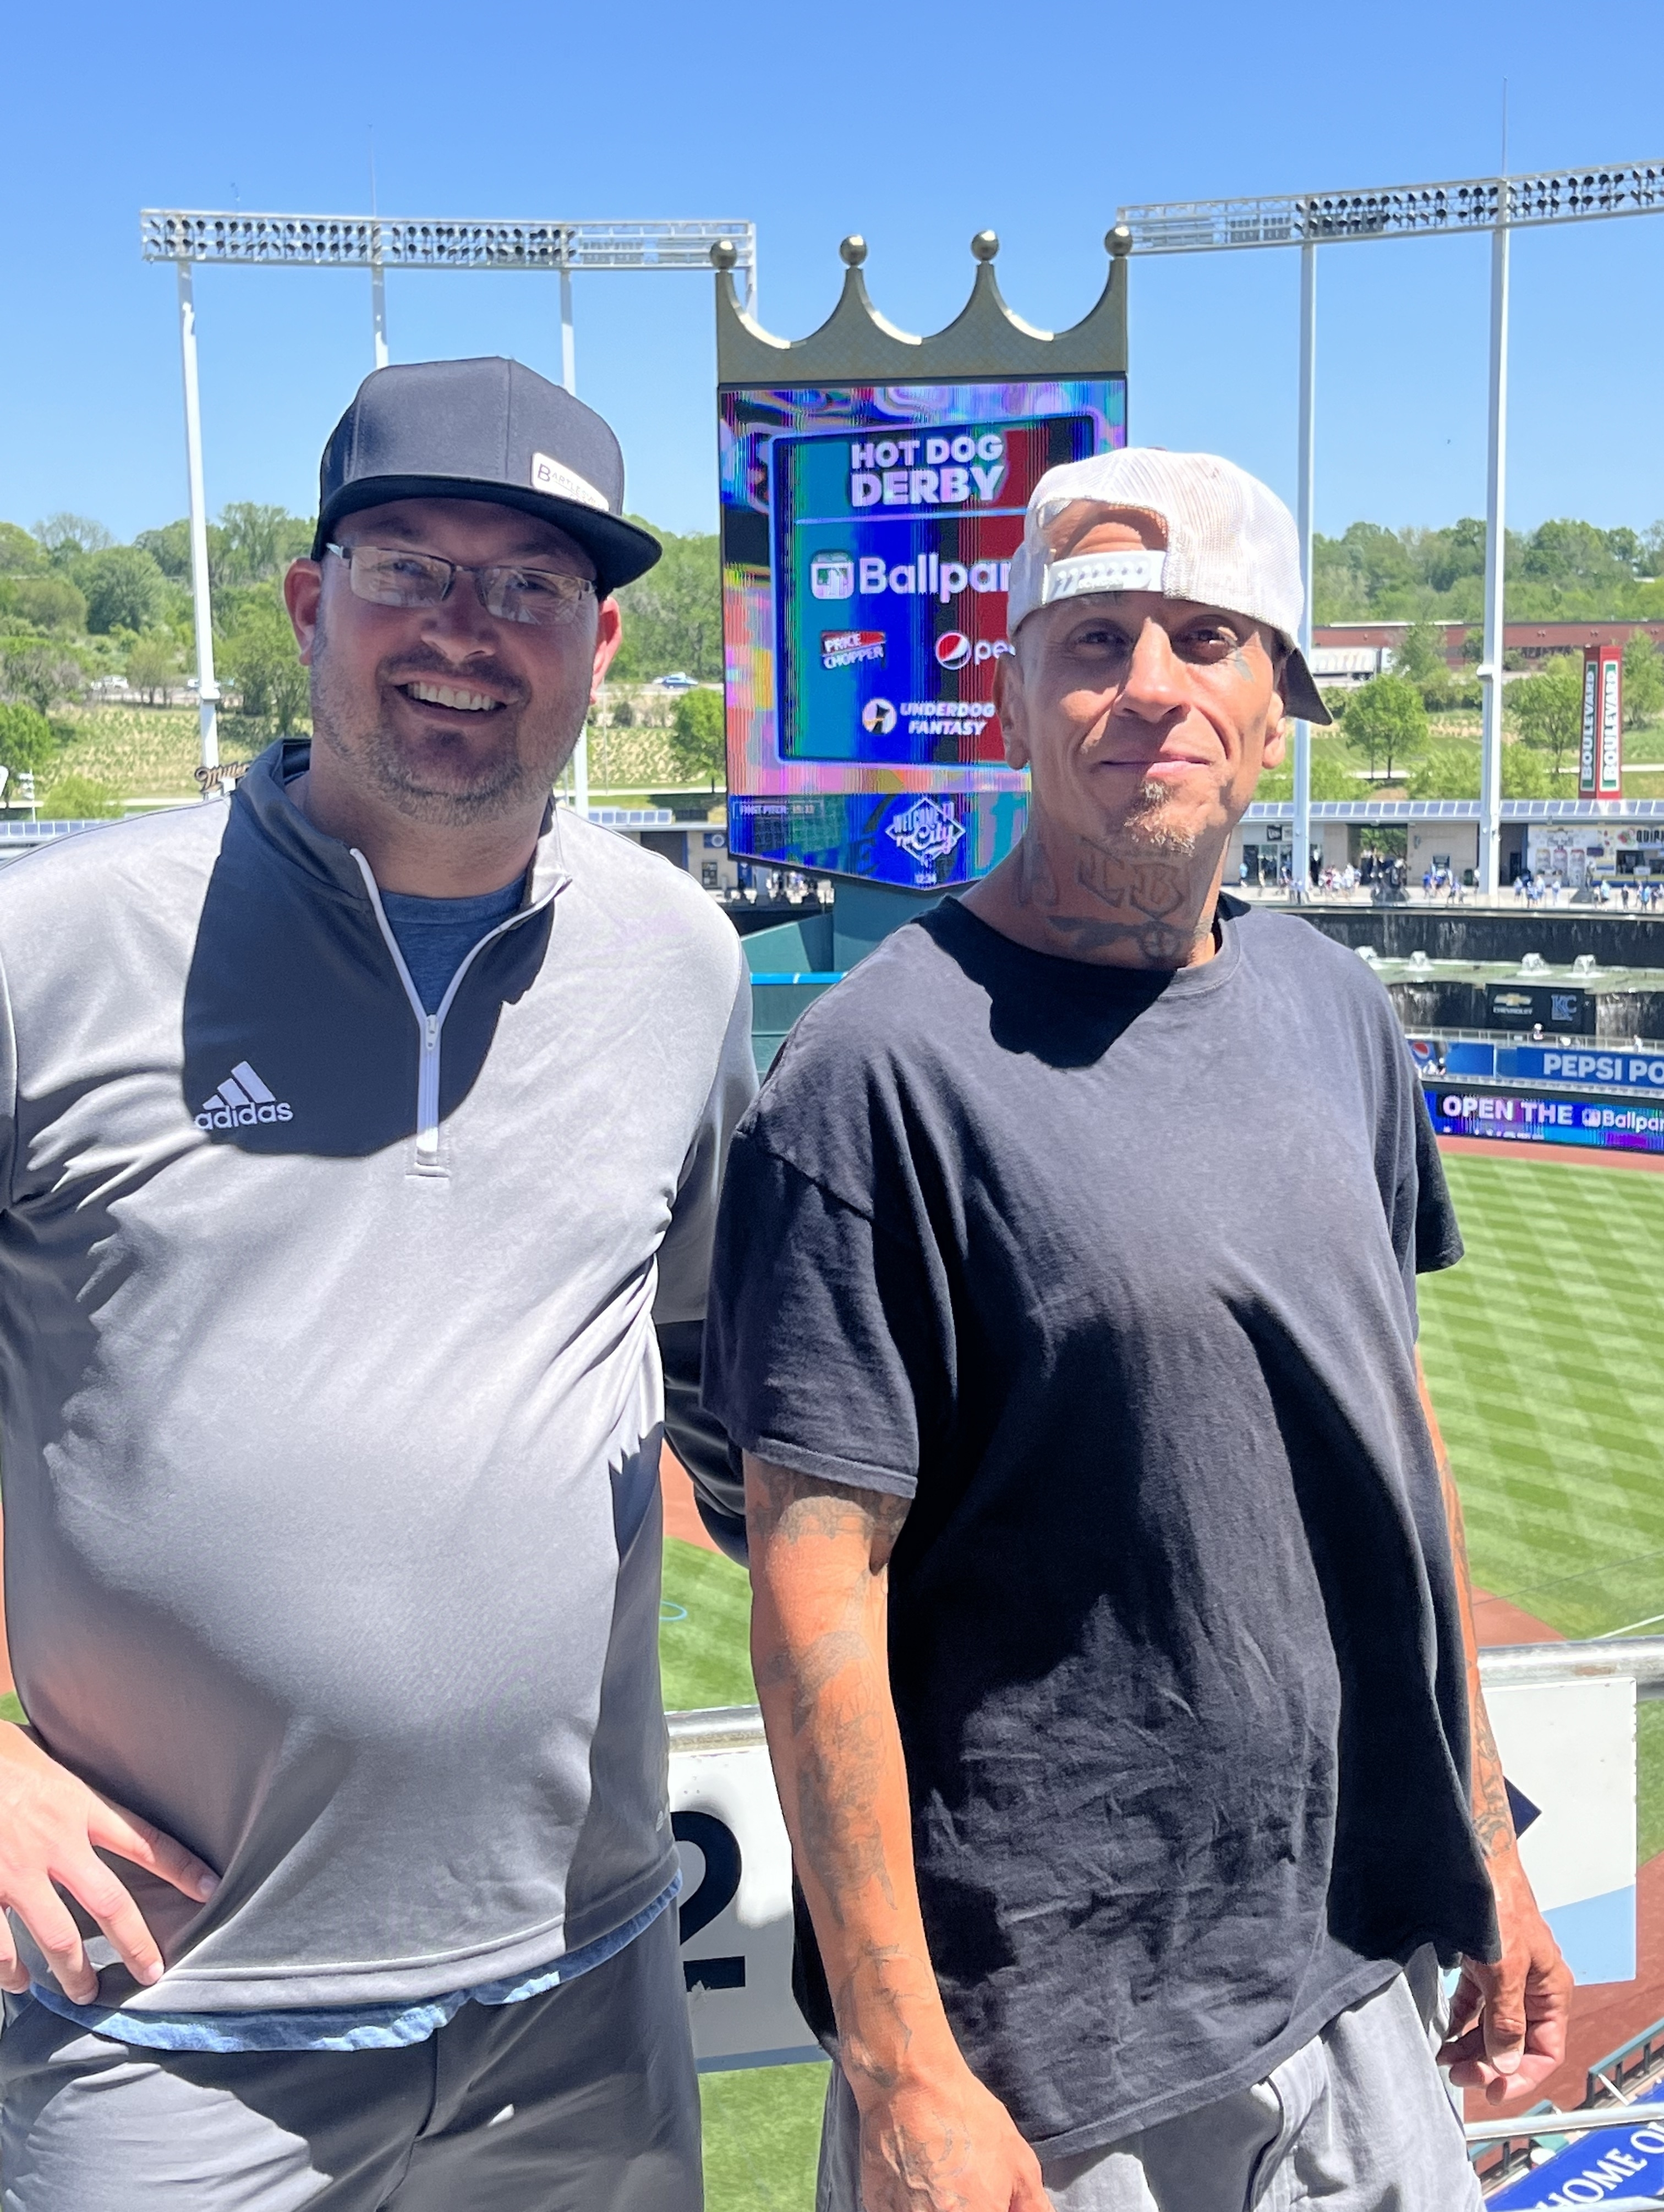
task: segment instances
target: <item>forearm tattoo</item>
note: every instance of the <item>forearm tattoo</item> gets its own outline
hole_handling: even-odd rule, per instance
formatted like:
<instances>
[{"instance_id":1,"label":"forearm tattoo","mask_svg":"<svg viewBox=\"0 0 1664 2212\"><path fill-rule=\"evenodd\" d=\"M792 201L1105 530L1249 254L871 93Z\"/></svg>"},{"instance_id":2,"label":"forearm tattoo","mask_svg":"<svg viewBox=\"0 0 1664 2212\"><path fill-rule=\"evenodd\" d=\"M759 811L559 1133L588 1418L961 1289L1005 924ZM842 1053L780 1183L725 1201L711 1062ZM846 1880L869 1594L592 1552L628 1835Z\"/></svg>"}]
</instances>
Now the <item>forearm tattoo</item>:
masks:
<instances>
[{"instance_id":1,"label":"forearm tattoo","mask_svg":"<svg viewBox=\"0 0 1664 2212\"><path fill-rule=\"evenodd\" d=\"M848 1901L873 1887L893 1911L895 1905L879 1802L894 1724L887 1709L885 1654L875 1654L862 1621L867 1578L852 1578L838 1616L802 1641L782 1634L771 1650L759 1653L759 1687L766 1705L786 1699L801 1844L841 1926ZM753 1464L749 1502L753 1559L801 1547L856 1540L865 1554L869 1577L883 1572L908 1511L908 1500L844 1489L795 1472Z\"/></svg>"}]
</instances>

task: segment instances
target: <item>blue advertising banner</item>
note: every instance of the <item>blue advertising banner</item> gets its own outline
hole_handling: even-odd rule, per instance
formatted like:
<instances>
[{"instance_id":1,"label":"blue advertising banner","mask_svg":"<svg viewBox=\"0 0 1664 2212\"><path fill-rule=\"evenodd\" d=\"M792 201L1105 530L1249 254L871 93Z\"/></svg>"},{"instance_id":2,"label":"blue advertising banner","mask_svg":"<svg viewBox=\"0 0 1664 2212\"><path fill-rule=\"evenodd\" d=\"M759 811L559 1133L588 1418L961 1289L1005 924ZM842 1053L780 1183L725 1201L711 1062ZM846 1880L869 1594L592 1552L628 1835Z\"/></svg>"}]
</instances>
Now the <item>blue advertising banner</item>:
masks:
<instances>
[{"instance_id":1,"label":"blue advertising banner","mask_svg":"<svg viewBox=\"0 0 1664 2212\"><path fill-rule=\"evenodd\" d=\"M1655 2123L1617 2126L1574 2139L1533 2172L1486 2199L1487 2212L1539 2212L1539 2209L1596 2205L1652 2197L1664 2189L1664 2129Z\"/></svg>"},{"instance_id":2,"label":"blue advertising banner","mask_svg":"<svg viewBox=\"0 0 1664 2212\"><path fill-rule=\"evenodd\" d=\"M1534 1095L1522 1091L1464 1090L1449 1080L1423 1083L1425 1097L1435 1134L1664 1153L1664 1100L1656 1105L1642 1099L1630 1103L1557 1095Z\"/></svg>"},{"instance_id":3,"label":"blue advertising banner","mask_svg":"<svg viewBox=\"0 0 1664 2212\"><path fill-rule=\"evenodd\" d=\"M1664 1093L1664 1053L1618 1047L1502 1045L1478 1041L1454 1041L1443 1048L1443 1065L1447 1075L1598 1085ZM1435 1048L1429 1041L1417 1041L1417 1058L1424 1058Z\"/></svg>"},{"instance_id":4,"label":"blue advertising banner","mask_svg":"<svg viewBox=\"0 0 1664 2212\"><path fill-rule=\"evenodd\" d=\"M920 889L972 881L984 873L1020 838L1027 809L1026 793L948 791L936 793L844 794L816 798L730 796L732 848L771 864L840 872Z\"/></svg>"}]
</instances>

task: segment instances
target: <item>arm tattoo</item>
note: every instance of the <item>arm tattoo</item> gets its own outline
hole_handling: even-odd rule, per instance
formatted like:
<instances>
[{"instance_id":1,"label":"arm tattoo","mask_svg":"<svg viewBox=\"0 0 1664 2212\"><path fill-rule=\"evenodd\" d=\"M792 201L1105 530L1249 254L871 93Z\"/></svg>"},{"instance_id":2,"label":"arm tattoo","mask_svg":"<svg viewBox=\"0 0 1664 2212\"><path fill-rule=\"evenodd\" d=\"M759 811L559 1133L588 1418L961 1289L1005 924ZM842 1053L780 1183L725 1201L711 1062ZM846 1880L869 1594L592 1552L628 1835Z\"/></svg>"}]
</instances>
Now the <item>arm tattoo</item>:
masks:
<instances>
[{"instance_id":1,"label":"arm tattoo","mask_svg":"<svg viewBox=\"0 0 1664 2212\"><path fill-rule=\"evenodd\" d=\"M887 1748L883 1691L862 1620L870 1579L884 1574L911 1502L881 1493L853 1490L801 1474L752 1462L751 1518L754 1560L772 1551L856 1540L865 1548L866 1575L851 1580L838 1618L803 1640L782 1640L764 1659L758 1685L767 1703L788 1697L798 1824L803 1852L816 1871L841 1925L845 1900L874 1886L893 1911L896 1903L877 1806Z\"/></svg>"},{"instance_id":2,"label":"arm tattoo","mask_svg":"<svg viewBox=\"0 0 1664 2212\"><path fill-rule=\"evenodd\" d=\"M870 1535L875 1571L885 1566L910 1510L911 1500L879 1492L860 1490L750 1459L755 1487L747 1509L765 1543L781 1538L794 1545L813 1537L832 1541L864 1530Z\"/></svg>"}]
</instances>

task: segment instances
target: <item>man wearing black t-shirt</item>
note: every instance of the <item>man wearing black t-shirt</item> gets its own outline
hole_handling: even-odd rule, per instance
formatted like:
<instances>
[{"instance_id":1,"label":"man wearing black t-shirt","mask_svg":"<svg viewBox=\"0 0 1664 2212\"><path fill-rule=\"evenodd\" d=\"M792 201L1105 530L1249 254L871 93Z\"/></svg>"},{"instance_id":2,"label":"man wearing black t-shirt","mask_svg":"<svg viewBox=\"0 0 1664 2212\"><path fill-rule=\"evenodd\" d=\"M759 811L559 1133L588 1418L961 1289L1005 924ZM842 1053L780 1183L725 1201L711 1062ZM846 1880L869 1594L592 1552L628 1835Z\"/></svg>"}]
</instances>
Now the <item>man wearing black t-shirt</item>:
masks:
<instances>
[{"instance_id":1,"label":"man wearing black t-shirt","mask_svg":"<svg viewBox=\"0 0 1664 2212\"><path fill-rule=\"evenodd\" d=\"M1529 2098L1563 2055L1569 1978L1522 1873L1479 1687L1460 1515L1415 1354L1415 1276L1462 1251L1413 1069L1387 997L1362 964L1294 917L1253 911L1219 893L1231 832L1283 744L1284 711L1327 720L1295 642L1301 600L1293 521L1265 487L1211 457L1127 450L1051 471L1031 498L997 684L1009 760L1033 772L1025 839L993 875L891 939L798 1025L729 1158L707 1340L707 1400L746 1449L756 1673L801 1885L799 1995L836 2057L822 2147L820 2212L1202 2212L1320 2200L1332 2212L1449 2212L1479 2200L1428 2036L1442 1963L1463 1965L1443 2061L1494 2103Z\"/></svg>"}]
</instances>

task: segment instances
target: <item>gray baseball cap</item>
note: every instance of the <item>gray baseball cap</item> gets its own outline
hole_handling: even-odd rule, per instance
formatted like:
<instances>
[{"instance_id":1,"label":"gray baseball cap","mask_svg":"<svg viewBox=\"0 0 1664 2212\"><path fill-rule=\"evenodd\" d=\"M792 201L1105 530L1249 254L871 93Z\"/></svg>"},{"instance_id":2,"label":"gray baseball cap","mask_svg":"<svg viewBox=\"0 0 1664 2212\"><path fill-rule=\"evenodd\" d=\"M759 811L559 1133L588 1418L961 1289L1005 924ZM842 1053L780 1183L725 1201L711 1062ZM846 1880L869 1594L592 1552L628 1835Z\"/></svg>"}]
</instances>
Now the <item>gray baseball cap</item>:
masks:
<instances>
[{"instance_id":1,"label":"gray baseball cap","mask_svg":"<svg viewBox=\"0 0 1664 2212\"><path fill-rule=\"evenodd\" d=\"M1028 499L1022 544L1011 563L1008 617L1009 635L1034 611L1061 599L1101 592L1145 591L1245 616L1276 631L1288 654L1283 688L1288 713L1303 720L1326 725L1332 720L1297 644L1304 605L1296 527L1287 506L1265 485L1229 461L1214 455L1128 447L1054 467L1040 478ZM1071 549L1089 532L1094 509L1133 510L1157 520L1162 544L1076 554Z\"/></svg>"},{"instance_id":2,"label":"gray baseball cap","mask_svg":"<svg viewBox=\"0 0 1664 2212\"><path fill-rule=\"evenodd\" d=\"M317 559L344 517L363 508L414 496L476 499L516 507L552 522L584 549L594 562L600 596L642 574L660 559L662 547L649 532L624 518L625 466L618 440L606 421L572 395L515 361L492 357L389 366L368 376L328 440L320 466L319 520L312 553Z\"/></svg>"}]
</instances>

